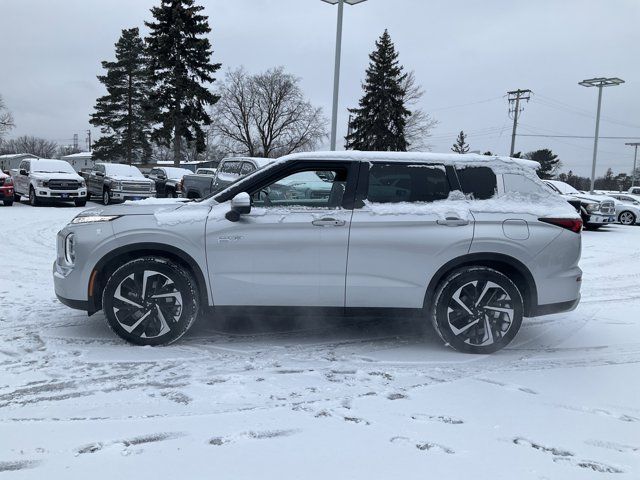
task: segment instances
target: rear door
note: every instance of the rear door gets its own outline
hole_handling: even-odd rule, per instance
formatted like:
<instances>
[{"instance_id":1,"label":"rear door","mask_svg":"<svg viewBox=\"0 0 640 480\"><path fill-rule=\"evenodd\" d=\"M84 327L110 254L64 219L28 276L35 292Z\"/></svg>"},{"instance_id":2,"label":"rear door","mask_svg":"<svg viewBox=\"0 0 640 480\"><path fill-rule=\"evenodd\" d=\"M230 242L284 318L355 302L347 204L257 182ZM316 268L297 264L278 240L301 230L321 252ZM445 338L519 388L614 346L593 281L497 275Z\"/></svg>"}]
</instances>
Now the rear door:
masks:
<instances>
[{"instance_id":1,"label":"rear door","mask_svg":"<svg viewBox=\"0 0 640 480\"><path fill-rule=\"evenodd\" d=\"M30 161L28 160L23 160L19 166L18 173L14 179L14 189L19 193L25 195L29 195L29 183ZM20 173L23 170L27 171L25 176Z\"/></svg>"},{"instance_id":2,"label":"rear door","mask_svg":"<svg viewBox=\"0 0 640 480\"><path fill-rule=\"evenodd\" d=\"M377 162L361 166L356 202L352 218L349 245L346 290L346 307L355 307L422 308L427 285L436 271L448 261L468 253L473 236L473 218L470 214L467 201L459 193L456 201L447 200L451 192L460 188L453 168L442 165L392 162Z\"/></svg>"}]
</instances>

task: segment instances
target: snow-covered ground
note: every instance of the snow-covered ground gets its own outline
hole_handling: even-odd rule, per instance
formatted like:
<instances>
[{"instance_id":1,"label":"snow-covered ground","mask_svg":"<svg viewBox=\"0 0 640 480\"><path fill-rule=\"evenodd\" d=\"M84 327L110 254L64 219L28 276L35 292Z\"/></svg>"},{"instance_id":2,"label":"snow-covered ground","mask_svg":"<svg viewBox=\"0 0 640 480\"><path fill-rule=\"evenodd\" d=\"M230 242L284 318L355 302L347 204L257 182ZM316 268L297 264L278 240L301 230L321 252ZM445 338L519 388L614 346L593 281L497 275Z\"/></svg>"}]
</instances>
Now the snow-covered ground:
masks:
<instances>
[{"instance_id":1,"label":"snow-covered ground","mask_svg":"<svg viewBox=\"0 0 640 480\"><path fill-rule=\"evenodd\" d=\"M181 342L166 348L143 348L127 345L111 334L101 313L89 318L58 303L53 292L51 273L57 231L81 209L16 206L0 210L0 478L123 478L322 479L568 479L640 479L640 227L613 226L583 235L583 298L576 312L527 320L512 346L492 356L465 356L444 348L434 335L421 336L415 323L401 318L382 320L290 319L202 321Z\"/></svg>"}]
</instances>

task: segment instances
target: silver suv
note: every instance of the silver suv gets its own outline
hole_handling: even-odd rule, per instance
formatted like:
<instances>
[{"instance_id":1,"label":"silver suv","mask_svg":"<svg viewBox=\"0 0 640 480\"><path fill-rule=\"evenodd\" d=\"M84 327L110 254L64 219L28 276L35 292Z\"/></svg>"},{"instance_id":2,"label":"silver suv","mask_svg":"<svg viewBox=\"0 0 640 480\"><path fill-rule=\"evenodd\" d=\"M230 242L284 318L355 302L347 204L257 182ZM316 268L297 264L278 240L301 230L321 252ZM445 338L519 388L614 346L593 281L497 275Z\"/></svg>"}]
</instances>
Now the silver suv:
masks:
<instances>
[{"instance_id":1,"label":"silver suv","mask_svg":"<svg viewBox=\"0 0 640 480\"><path fill-rule=\"evenodd\" d=\"M429 322L447 345L463 352L491 353L507 345L519 330L523 318L570 310L578 304L582 273L579 267L582 220L566 201L544 187L526 161L476 155L347 152L313 153L289 155L257 170L202 201L128 204L83 211L57 235L57 257L53 269L56 294L63 304L92 313L103 310L112 329L125 340L138 345L163 345L179 339L208 306L221 313L229 309L257 316L272 308L308 311L316 306L340 314L351 312L385 315L416 315ZM316 182L318 195L299 196L297 178L305 183Z\"/></svg>"}]
</instances>

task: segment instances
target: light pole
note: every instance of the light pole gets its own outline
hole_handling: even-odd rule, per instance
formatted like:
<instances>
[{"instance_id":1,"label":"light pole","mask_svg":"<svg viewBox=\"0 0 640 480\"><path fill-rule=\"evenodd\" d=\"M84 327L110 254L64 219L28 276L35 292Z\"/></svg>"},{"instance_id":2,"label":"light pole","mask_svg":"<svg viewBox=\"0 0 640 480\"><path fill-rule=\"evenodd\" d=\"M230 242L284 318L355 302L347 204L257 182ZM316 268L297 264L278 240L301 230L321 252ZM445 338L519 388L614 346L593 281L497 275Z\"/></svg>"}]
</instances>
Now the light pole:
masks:
<instances>
[{"instance_id":1,"label":"light pole","mask_svg":"<svg viewBox=\"0 0 640 480\"><path fill-rule=\"evenodd\" d=\"M332 151L336 150L337 128L337 117L339 90L340 68L341 55L342 33L343 15L344 3L351 5L362 3L367 0L321 0L327 3L338 6L335 59L334 74L333 101L331 127L331 136L330 138Z\"/></svg>"},{"instance_id":2,"label":"light pole","mask_svg":"<svg viewBox=\"0 0 640 480\"><path fill-rule=\"evenodd\" d=\"M631 187L635 186L636 166L637 159L638 147L640 144L640 142L632 142L630 143L625 143L625 145L630 146L634 146L635 148L634 157L634 161L632 175L632 182Z\"/></svg>"},{"instance_id":3,"label":"light pole","mask_svg":"<svg viewBox=\"0 0 640 480\"><path fill-rule=\"evenodd\" d=\"M616 77L607 78L601 77L580 81L579 85L587 87L598 87L598 100L596 120L594 143L590 189L590 193L594 192L595 175L599 129L600 115L601 111L602 91L603 87L616 86L624 83L624 80Z\"/></svg>"}]
</instances>

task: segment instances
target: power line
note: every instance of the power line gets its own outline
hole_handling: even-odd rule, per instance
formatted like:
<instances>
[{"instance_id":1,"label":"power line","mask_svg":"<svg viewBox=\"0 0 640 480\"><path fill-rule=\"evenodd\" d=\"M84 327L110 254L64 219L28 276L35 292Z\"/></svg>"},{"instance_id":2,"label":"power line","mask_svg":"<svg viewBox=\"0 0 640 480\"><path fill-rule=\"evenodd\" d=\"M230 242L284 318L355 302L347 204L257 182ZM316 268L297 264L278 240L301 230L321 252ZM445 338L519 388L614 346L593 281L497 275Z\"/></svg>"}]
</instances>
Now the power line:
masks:
<instances>
[{"instance_id":1,"label":"power line","mask_svg":"<svg viewBox=\"0 0 640 480\"><path fill-rule=\"evenodd\" d=\"M531 134L517 134L517 136L532 137L536 137L559 138L570 138L585 139L589 139L593 140L594 136L567 135L553 135ZM640 139L640 137L624 136L599 136L598 139Z\"/></svg>"}]
</instances>

